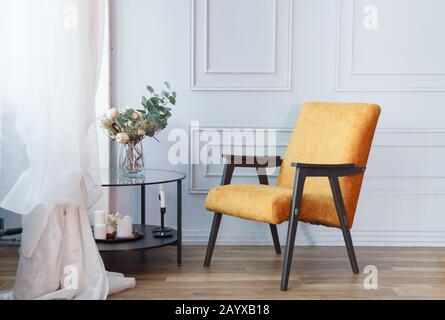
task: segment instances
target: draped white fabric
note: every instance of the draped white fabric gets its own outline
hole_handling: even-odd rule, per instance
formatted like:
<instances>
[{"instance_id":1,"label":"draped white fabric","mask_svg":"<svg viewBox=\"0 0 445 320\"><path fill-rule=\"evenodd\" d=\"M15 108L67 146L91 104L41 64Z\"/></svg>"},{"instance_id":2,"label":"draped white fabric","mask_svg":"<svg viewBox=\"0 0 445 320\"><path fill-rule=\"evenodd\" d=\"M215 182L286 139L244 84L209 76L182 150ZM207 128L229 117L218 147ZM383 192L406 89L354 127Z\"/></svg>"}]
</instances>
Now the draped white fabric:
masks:
<instances>
[{"instance_id":1,"label":"draped white fabric","mask_svg":"<svg viewBox=\"0 0 445 320\"><path fill-rule=\"evenodd\" d=\"M102 196L98 171L99 167L95 108L94 104L99 73L103 36L103 25L106 0L0 0L0 127L0 207L23 215L23 232L20 263L13 297L19 299L51 298L103 299L111 292L135 286L134 280L113 274L107 275L90 230L86 209L92 205ZM65 285L67 267L75 267L78 277L78 285L68 289ZM108 283L113 283L114 287L110 288Z\"/></svg>"}]
</instances>

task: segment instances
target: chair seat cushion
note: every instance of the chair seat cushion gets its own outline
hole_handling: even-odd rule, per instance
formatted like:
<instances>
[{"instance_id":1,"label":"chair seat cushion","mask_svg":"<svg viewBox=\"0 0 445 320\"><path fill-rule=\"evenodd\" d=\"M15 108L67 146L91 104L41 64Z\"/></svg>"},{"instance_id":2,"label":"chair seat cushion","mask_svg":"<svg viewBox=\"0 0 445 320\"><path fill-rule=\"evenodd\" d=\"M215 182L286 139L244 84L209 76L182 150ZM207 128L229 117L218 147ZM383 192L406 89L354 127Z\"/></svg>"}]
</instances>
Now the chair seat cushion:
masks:
<instances>
[{"instance_id":1,"label":"chair seat cushion","mask_svg":"<svg viewBox=\"0 0 445 320\"><path fill-rule=\"evenodd\" d=\"M206 209L210 211L216 212L254 221L263 222L274 224L279 224L289 219L289 214L292 196L292 189L263 185L237 185L229 185L217 187L211 190L206 201Z\"/></svg>"},{"instance_id":2,"label":"chair seat cushion","mask_svg":"<svg viewBox=\"0 0 445 320\"><path fill-rule=\"evenodd\" d=\"M289 220L290 209L292 202L292 189L265 185L258 185L234 184L214 188L209 192L206 202L206 210L228 215L239 218L273 224L280 224ZM300 221L334 227L340 227L333 197L327 179L319 178L309 178L307 183L316 185L318 192L304 192L302 205L300 212Z\"/></svg>"},{"instance_id":3,"label":"chair seat cushion","mask_svg":"<svg viewBox=\"0 0 445 320\"><path fill-rule=\"evenodd\" d=\"M210 191L206 200L206 210L228 215L244 219L272 224L280 224L289 220L293 189L264 185L235 185L218 186ZM300 220L302 221L336 227L340 227L339 226L336 210L332 195L328 192L319 192L315 194L305 192L303 198L302 207L300 211ZM311 179L310 183L322 182Z\"/></svg>"}]
</instances>

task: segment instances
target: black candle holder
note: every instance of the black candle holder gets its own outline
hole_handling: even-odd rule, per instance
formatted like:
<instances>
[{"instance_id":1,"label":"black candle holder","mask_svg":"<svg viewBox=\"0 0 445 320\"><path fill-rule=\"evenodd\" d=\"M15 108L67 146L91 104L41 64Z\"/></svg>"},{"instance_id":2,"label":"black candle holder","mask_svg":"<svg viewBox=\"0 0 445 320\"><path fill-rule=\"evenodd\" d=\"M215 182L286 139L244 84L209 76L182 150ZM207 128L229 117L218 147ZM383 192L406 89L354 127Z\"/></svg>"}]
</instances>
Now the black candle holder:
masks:
<instances>
[{"instance_id":1,"label":"black candle holder","mask_svg":"<svg viewBox=\"0 0 445 320\"><path fill-rule=\"evenodd\" d=\"M166 208L161 208L161 227L153 229L153 233L155 238L169 238L173 237L173 233L171 228L169 228L165 227L165 222Z\"/></svg>"}]
</instances>

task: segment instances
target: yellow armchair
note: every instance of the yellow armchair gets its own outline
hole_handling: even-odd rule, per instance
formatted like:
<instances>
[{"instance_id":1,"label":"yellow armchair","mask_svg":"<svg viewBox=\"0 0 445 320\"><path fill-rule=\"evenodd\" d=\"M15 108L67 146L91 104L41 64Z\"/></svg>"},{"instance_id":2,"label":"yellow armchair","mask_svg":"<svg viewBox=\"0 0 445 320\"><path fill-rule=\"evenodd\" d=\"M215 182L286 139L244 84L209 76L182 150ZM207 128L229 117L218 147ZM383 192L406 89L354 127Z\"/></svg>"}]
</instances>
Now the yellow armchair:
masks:
<instances>
[{"instance_id":1,"label":"yellow armchair","mask_svg":"<svg viewBox=\"0 0 445 320\"><path fill-rule=\"evenodd\" d=\"M380 107L373 104L349 103L323 103L317 102L304 105L294 130L283 160L276 157L265 158L240 156L228 156L221 185L210 191L205 204L207 210L215 213L204 265L208 267L211 261L221 220L224 214L240 218L269 224L277 254L281 253L276 225L289 221L289 225L281 286L282 291L287 290L298 221L338 228L342 230L351 264L354 273L359 273L350 232L353 224L365 170L380 113ZM256 168L261 185L230 185L235 167L249 167ZM276 186L269 186L265 167L280 166L280 172Z\"/></svg>"}]
</instances>

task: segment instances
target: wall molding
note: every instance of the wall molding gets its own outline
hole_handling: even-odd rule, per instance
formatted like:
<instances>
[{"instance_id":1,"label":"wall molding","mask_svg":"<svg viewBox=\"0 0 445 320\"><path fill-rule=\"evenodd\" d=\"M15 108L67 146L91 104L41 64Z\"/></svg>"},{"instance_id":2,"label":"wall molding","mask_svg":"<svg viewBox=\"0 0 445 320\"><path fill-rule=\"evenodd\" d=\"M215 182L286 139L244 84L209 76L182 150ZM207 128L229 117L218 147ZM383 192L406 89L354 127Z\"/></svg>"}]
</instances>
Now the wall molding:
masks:
<instances>
[{"instance_id":1,"label":"wall molding","mask_svg":"<svg viewBox=\"0 0 445 320\"><path fill-rule=\"evenodd\" d=\"M355 15L352 20L351 31L352 35L351 37L352 41L351 46L351 59L350 64L351 68L349 72L350 75L371 76L375 75L376 76L445 76L445 72L360 72L354 71L354 59L355 37L356 30L355 19ZM354 0L352 3L352 10L355 14L356 11L356 3ZM340 13L341 16L341 10Z\"/></svg>"},{"instance_id":2,"label":"wall molding","mask_svg":"<svg viewBox=\"0 0 445 320\"><path fill-rule=\"evenodd\" d=\"M354 87L350 87L342 85L342 66L341 62L342 52L342 41L344 37L342 28L344 19L343 13L344 5L344 1L350 1L352 4L352 11L353 15L352 19L351 34L352 32L350 53L351 55L349 63L350 67L348 71L348 75L354 77L374 77L378 76L387 77L405 77L409 76L418 77L445 77L445 72L429 73L431 72L358 72L354 71L353 67L355 36L355 8L356 4L355 0L338 0L337 39L336 80L335 87L335 91L340 92L360 92L364 93L369 92L445 92L445 86L436 87L422 86L405 86L395 87L391 86L385 87L374 87L370 86Z\"/></svg>"},{"instance_id":3,"label":"wall molding","mask_svg":"<svg viewBox=\"0 0 445 320\"><path fill-rule=\"evenodd\" d=\"M393 175L385 174L368 174L366 178L368 182L364 185L363 195L376 195L395 196L393 195L408 196L416 195L423 196L445 196L445 185L437 187L425 183L424 187L420 186L415 189L404 188L405 181L409 179L419 182L445 180L445 174L433 175L414 175L410 174L404 175L394 173ZM404 149L408 148L423 149L445 149L445 141L441 136L445 136L445 129L389 129L380 129L376 131L376 136L373 147L375 149ZM199 128L191 128L190 155L197 155L197 148L201 148L201 143L197 146L195 142L196 134L207 131L216 132L221 132L228 129L241 130L245 129L260 130L276 130L277 133L291 134L293 128L245 128L239 127L235 128L219 127L203 127ZM189 194L206 195L210 189L200 187L197 178L196 164L189 165ZM400 185L396 188L382 188L378 187L379 183L374 183L374 180L391 179ZM220 175L210 172L209 165L201 164L204 168L202 177L217 179ZM255 172L249 173L241 172L234 175L235 178L255 178ZM380 141L379 136L387 134L393 136L393 141L385 142ZM281 143L277 143L277 149L284 148L288 145ZM436 138L439 142L424 138L429 135ZM411 141L414 134L418 141ZM276 178L276 174L271 174L270 179ZM196 162L193 158L191 164ZM371 184L376 186L368 186Z\"/></svg>"},{"instance_id":4,"label":"wall molding","mask_svg":"<svg viewBox=\"0 0 445 320\"><path fill-rule=\"evenodd\" d=\"M294 7L293 0L289 0L288 12L289 16L288 32L289 34L288 39L289 49L287 53L286 85L282 86L251 86L247 85L237 86L215 85L198 85L196 80L196 3L198 0L191 0L190 33L191 33L190 68L190 90L195 91L244 91L248 92L253 91L292 91L293 56L293 45ZM274 52L274 70L215 70L209 69L209 36L208 32L209 26L209 0L205 0L206 6L206 20L205 35L204 74L213 75L273 75L277 74L277 59L278 43L277 39L278 29L278 1L274 0L275 6L275 29Z\"/></svg>"},{"instance_id":5,"label":"wall molding","mask_svg":"<svg viewBox=\"0 0 445 320\"><path fill-rule=\"evenodd\" d=\"M274 21L275 26L274 28L273 51L274 51L273 58L273 68L270 70L237 70L233 69L231 70L215 69L211 69L209 65L210 57L210 45L209 47L210 40L210 36L209 32L210 26L210 0L205 0L206 6L205 12L206 16L205 19L206 23L205 32L205 46L204 44L205 52L205 74L247 74L251 75L268 74L275 74L277 71L277 55L278 45L277 41L278 27L277 25L278 21L278 5L277 0L273 0L274 4Z\"/></svg>"},{"instance_id":6,"label":"wall molding","mask_svg":"<svg viewBox=\"0 0 445 320\"><path fill-rule=\"evenodd\" d=\"M191 159L189 167L189 194L207 194L210 189L204 189L197 187L195 179L196 172L195 171L196 161L193 157L198 154L195 143L194 138L197 132L207 131L210 132L221 132L225 130L243 130L250 129L254 131L257 130L274 130L278 133L291 133L294 128L282 128L260 127L251 128L245 127L232 127L217 126L213 127L198 127L200 128L192 127L190 129L190 151ZM210 165L205 165L205 177L217 177L217 175L210 174L208 171L208 166ZM255 175L243 174L235 173L233 177L250 177ZM277 144L277 147L287 147L287 145L283 144Z\"/></svg>"},{"instance_id":7,"label":"wall molding","mask_svg":"<svg viewBox=\"0 0 445 320\"><path fill-rule=\"evenodd\" d=\"M356 246L410 246L441 247L445 246L445 230L398 230L352 229L352 237ZM369 201L374 202L376 196L381 200L385 202L392 197L399 196L406 200L416 196L418 200L429 201L429 197L445 197L445 187L435 188L428 185L422 188L410 190L383 188L377 187L385 178L402 180L401 186L412 183L419 184L423 181L436 181L445 180L445 176L432 176L390 175L380 174L367 177L369 182L364 185L363 196L367 197ZM389 135L382 141L375 140L374 148L402 148L441 149L445 148L445 128L407 128L403 129L397 128L383 128L376 131L378 135ZM224 221L237 219L224 216L218 243L220 245L261 245L272 246L272 240L267 225L251 223L253 228L239 227L232 225L225 226ZM302 223L297 233L297 246L344 246L344 241L340 230L313 226ZM207 245L209 233L209 229L195 229L186 227L184 233L184 242L189 245ZM278 228L281 244L285 244L287 229L287 222ZM226 129L245 129L247 128L218 126L216 127L201 127L200 130L220 131ZM278 133L290 133L293 128L252 128L256 129L276 129ZM204 196L208 190L198 188L190 191L195 195ZM190 174L190 186L193 187L194 174ZM372 188L367 187L377 180L377 184ZM189 166L192 173L194 166ZM367 204L363 203L365 207L359 210L364 210ZM387 138L391 138L388 142Z\"/></svg>"}]
</instances>

